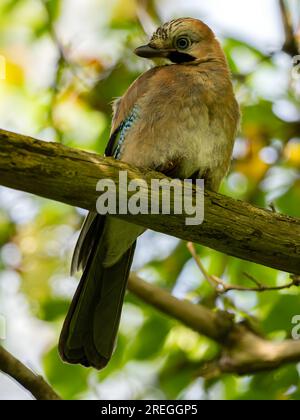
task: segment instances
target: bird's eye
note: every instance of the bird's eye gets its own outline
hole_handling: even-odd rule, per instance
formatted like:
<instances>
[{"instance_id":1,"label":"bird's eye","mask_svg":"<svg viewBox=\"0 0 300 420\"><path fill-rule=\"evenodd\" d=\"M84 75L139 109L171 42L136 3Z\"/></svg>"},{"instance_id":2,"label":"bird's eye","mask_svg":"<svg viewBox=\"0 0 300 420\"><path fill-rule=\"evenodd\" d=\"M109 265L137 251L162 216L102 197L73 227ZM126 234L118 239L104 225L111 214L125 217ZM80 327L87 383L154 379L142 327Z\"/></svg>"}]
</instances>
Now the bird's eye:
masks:
<instances>
[{"instance_id":1,"label":"bird's eye","mask_svg":"<svg viewBox=\"0 0 300 420\"><path fill-rule=\"evenodd\" d=\"M190 42L189 38L185 37L181 37L176 40L176 47L181 50L185 50L186 49L190 46Z\"/></svg>"}]
</instances>

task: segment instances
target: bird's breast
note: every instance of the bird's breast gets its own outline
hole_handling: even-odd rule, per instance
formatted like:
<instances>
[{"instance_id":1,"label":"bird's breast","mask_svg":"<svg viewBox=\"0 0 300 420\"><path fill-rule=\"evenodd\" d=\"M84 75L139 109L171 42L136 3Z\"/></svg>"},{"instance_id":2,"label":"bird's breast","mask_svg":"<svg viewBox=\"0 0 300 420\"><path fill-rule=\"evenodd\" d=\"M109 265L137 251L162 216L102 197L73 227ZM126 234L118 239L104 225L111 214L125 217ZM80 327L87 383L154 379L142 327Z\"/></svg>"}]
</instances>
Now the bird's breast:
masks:
<instances>
[{"instance_id":1,"label":"bird's breast","mask_svg":"<svg viewBox=\"0 0 300 420\"><path fill-rule=\"evenodd\" d=\"M210 78L204 78L191 77L185 73L178 75L174 71L168 79L165 72L163 77L155 81L151 89L137 101L138 117L128 133L124 145L122 156L122 160L139 167L157 168L163 166L167 161L181 160L180 173L176 174L181 177L187 177L199 169L211 169L220 180L226 173L230 163L231 156L238 118L234 114L237 105L231 89L226 97L226 90L220 91Z\"/></svg>"}]
</instances>

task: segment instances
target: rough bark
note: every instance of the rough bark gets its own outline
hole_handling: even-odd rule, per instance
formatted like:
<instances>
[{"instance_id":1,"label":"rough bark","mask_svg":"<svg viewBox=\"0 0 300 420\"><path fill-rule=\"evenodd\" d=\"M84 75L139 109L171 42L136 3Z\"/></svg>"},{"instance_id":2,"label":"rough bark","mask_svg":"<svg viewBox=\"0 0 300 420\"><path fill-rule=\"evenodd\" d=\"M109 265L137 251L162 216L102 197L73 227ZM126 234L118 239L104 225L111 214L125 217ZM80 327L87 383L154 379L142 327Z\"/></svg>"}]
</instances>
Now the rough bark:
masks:
<instances>
[{"instance_id":1,"label":"rough bark","mask_svg":"<svg viewBox=\"0 0 300 420\"><path fill-rule=\"evenodd\" d=\"M206 191L205 196L205 222L200 226L186 226L185 221L187 215L119 215L118 217L145 227L189 241L202 244L227 254L295 274L300 274L300 220L258 208L246 203ZM0 130L0 184L62 202L94 211L98 195L96 187L98 181L109 178L118 183L120 170L128 170L128 181L138 178L145 180L149 185L152 177L163 178L161 174L136 169L110 158L104 158L94 154L66 147L59 144L39 141L28 137ZM129 197L135 193L128 193Z\"/></svg>"},{"instance_id":2,"label":"rough bark","mask_svg":"<svg viewBox=\"0 0 300 420\"><path fill-rule=\"evenodd\" d=\"M202 226L195 227L185 226L186 215L158 215L154 216L128 215L116 216L143 226L187 240L200 243L231 255L300 275L300 220L292 218L254 207L248 204L210 192L205 192L205 220ZM96 185L99 180L109 178L118 182L119 170L127 170L129 180L138 178L150 183L152 177L163 178L161 174L135 169L109 158L103 158L97 155L65 147L59 144L42 142L28 137L0 130L0 184L90 210L95 210L95 205L98 195ZM128 289L141 299L200 333L218 342L222 350L219 358L206 366L206 373L202 370L199 374L215 376L223 372L232 372L240 374L254 373L260 370L271 369L283 364L300 360L300 342L288 340L279 343L270 341L260 336L245 324L236 324L231 316L226 313L214 312L203 306L176 299L167 292L144 282L135 275L131 274ZM49 397L60 398L48 390L46 384L2 349L0 355L0 369L7 373L28 389L39 399L47 396L44 392L50 392Z\"/></svg>"}]
</instances>

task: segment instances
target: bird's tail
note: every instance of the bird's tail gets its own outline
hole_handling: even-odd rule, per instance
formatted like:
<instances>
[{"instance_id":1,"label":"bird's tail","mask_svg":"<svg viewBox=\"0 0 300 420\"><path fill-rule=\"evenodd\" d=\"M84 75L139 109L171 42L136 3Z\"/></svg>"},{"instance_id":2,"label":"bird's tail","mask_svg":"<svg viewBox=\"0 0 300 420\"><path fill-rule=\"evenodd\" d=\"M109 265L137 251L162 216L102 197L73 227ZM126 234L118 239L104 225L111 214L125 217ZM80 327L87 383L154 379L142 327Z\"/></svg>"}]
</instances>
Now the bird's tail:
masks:
<instances>
[{"instance_id":1,"label":"bird's tail","mask_svg":"<svg viewBox=\"0 0 300 420\"><path fill-rule=\"evenodd\" d=\"M104 267L102 264L102 257L105 253L104 245L100 242L90 256L79 285L72 302L61 333L59 345L59 351L63 360L70 363L79 363L85 366L91 366L97 369L104 368L109 361L113 352L120 319L123 301L135 247L135 242L116 264L111 267Z\"/></svg>"}]
</instances>

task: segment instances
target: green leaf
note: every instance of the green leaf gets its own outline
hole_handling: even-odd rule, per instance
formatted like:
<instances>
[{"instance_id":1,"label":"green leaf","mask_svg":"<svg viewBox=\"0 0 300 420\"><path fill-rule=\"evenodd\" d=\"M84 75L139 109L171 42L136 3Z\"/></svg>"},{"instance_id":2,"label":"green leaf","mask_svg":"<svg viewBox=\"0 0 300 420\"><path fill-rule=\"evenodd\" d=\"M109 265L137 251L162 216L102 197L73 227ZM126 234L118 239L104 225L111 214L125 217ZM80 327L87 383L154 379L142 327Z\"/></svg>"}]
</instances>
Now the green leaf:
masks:
<instances>
[{"instance_id":1,"label":"green leaf","mask_svg":"<svg viewBox=\"0 0 300 420\"><path fill-rule=\"evenodd\" d=\"M171 353L168 358L163 368L160 373L159 378L159 382L160 386L166 395L167 399L177 399L180 393L195 379L194 374L196 369L199 364L188 360L185 353L181 351L176 351L175 353Z\"/></svg>"},{"instance_id":2,"label":"green leaf","mask_svg":"<svg viewBox=\"0 0 300 420\"><path fill-rule=\"evenodd\" d=\"M50 22L52 23L59 17L61 9L61 0L44 0L44 3L48 13Z\"/></svg>"},{"instance_id":3,"label":"green leaf","mask_svg":"<svg viewBox=\"0 0 300 420\"><path fill-rule=\"evenodd\" d=\"M75 399L88 388L88 377L91 371L89 369L76 365L70 365L63 363L59 357L57 347L55 347L49 352L48 352L44 358L44 367L47 379L53 388L65 399Z\"/></svg>"},{"instance_id":4,"label":"green leaf","mask_svg":"<svg viewBox=\"0 0 300 420\"><path fill-rule=\"evenodd\" d=\"M298 387L299 381L299 375L296 366L285 366L270 372L258 373L257 375L253 376L249 386L249 390L240 396L239 399L246 400L285 400L290 399L289 394L289 390L293 387Z\"/></svg>"},{"instance_id":5,"label":"green leaf","mask_svg":"<svg viewBox=\"0 0 300 420\"><path fill-rule=\"evenodd\" d=\"M70 303L69 301L62 299L51 299L43 301L39 309L39 318L45 321L52 322L56 320L65 316L69 307Z\"/></svg>"},{"instance_id":6,"label":"green leaf","mask_svg":"<svg viewBox=\"0 0 300 420\"><path fill-rule=\"evenodd\" d=\"M262 321L261 325L263 329L266 333L270 333L276 331L286 331L289 337L293 327L292 320L294 316L300 314L300 295L287 295L278 295L277 301L273 301L272 307L267 317Z\"/></svg>"},{"instance_id":7,"label":"green leaf","mask_svg":"<svg viewBox=\"0 0 300 420\"><path fill-rule=\"evenodd\" d=\"M164 317L153 314L144 324L139 331L137 335L137 338L131 350L131 358L141 360L150 359L156 357L159 353L163 346L167 335L169 333L170 329L171 322Z\"/></svg>"}]
</instances>

